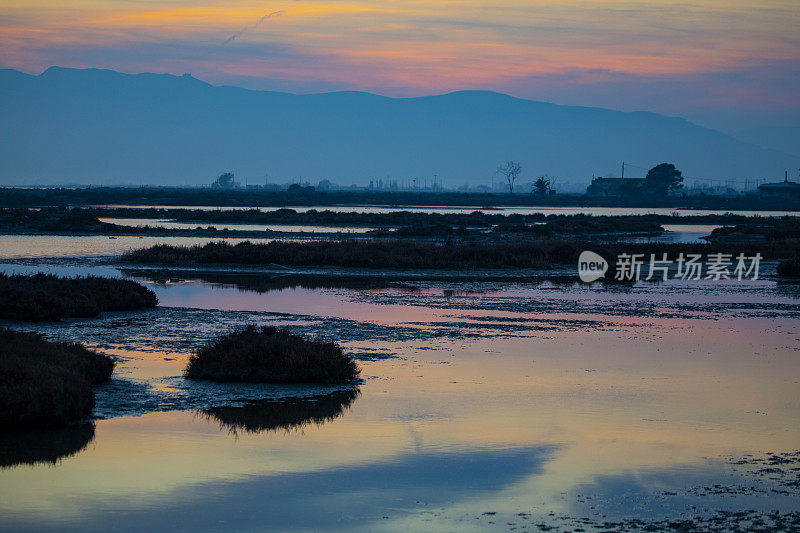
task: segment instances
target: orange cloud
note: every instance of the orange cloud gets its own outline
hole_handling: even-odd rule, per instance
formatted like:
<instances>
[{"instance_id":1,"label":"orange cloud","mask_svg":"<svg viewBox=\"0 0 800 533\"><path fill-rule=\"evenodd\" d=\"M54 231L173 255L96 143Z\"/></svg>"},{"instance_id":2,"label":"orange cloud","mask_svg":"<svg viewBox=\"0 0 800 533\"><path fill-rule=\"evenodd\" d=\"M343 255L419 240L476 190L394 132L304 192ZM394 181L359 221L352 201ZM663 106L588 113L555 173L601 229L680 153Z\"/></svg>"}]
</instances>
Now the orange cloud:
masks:
<instances>
[{"instance_id":1,"label":"orange cloud","mask_svg":"<svg viewBox=\"0 0 800 533\"><path fill-rule=\"evenodd\" d=\"M507 80L539 74L600 70L639 76L679 75L736 69L760 61L800 61L800 40L795 33L800 24L800 6L793 0L653 0L645 3L628 0L533 0L525 3L503 0L489 4L475 0L278 1L274 2L198 0L158 3L133 0L122 4L108 0L65 0L56 7L42 0L9 0L0 10L0 59L7 64L34 71L61 60L70 46L69 64L80 65L108 50L109 66L125 70L127 65L149 65L152 71L167 65L196 65L211 74L225 72L264 78L283 76L296 80L342 82L355 86L451 89L478 84L490 86ZM134 50L132 43L166 50L161 58L127 56L126 64L112 64L117 50ZM183 57L170 56L166 45L180 45ZM215 57L213 46L231 44L224 56ZM268 13L282 12L281 16L256 24Z\"/></svg>"}]
</instances>

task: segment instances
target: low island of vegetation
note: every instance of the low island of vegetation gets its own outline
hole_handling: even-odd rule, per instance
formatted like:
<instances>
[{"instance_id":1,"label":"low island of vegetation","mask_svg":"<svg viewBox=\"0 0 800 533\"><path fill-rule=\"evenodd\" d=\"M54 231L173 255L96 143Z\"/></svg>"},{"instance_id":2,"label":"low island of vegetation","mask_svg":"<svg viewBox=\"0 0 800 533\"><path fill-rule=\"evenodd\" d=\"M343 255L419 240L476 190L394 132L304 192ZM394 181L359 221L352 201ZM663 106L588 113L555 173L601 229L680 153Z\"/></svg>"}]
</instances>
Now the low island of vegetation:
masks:
<instances>
[{"instance_id":1,"label":"low island of vegetation","mask_svg":"<svg viewBox=\"0 0 800 533\"><path fill-rule=\"evenodd\" d=\"M316 339L309 339L293 334L287 330L271 327L250 325L220 337L200 349L190 357L185 373L185 378L229 382L295 383L334 384L350 382L358 376L360 369L354 360L342 351L341 347L334 342Z\"/></svg>"},{"instance_id":2,"label":"low island of vegetation","mask_svg":"<svg viewBox=\"0 0 800 533\"><path fill-rule=\"evenodd\" d=\"M77 343L47 341L37 334L0 328L0 412L0 428L51 426L62 425L79 420L89 414L94 405L93 386L101 384L110 378L115 362L109 357L90 350Z\"/></svg>"},{"instance_id":3,"label":"low island of vegetation","mask_svg":"<svg viewBox=\"0 0 800 533\"><path fill-rule=\"evenodd\" d=\"M462 242L454 241L436 242L401 240L371 240L346 239L331 241L253 243L246 241L234 245L224 242L215 242L193 247L159 245L127 252L121 259L126 262L171 265L211 264L272 265L303 267L331 267L377 269L437 270L542 269L568 264L576 264L580 253L585 250L595 251L613 265L616 257L623 253L663 256L674 259L681 253L706 255L716 253L753 255L760 252L762 259L786 259L796 256L797 244L796 240L782 240L758 242L690 243L597 243L581 240L523 240L476 242Z\"/></svg>"},{"instance_id":4,"label":"low island of vegetation","mask_svg":"<svg viewBox=\"0 0 800 533\"><path fill-rule=\"evenodd\" d=\"M105 311L124 311L155 307L158 303L155 293L134 281L90 276L88 277L68 278L47 274L23 275L7 275L0 272L0 319L35 322L56 320L64 318L93 318Z\"/></svg>"},{"instance_id":5,"label":"low island of vegetation","mask_svg":"<svg viewBox=\"0 0 800 533\"><path fill-rule=\"evenodd\" d=\"M707 238L710 242L754 242L787 240L792 239L796 241L800 239L800 220L796 217L783 217L757 220L757 223L739 224L732 226L727 226L715 229Z\"/></svg>"},{"instance_id":6,"label":"low island of vegetation","mask_svg":"<svg viewBox=\"0 0 800 533\"><path fill-rule=\"evenodd\" d=\"M735 232L735 239L771 228L774 236L797 234L797 217L772 218L729 213L717 214L695 214L691 211L675 211L669 214L614 215L519 213L506 213L490 208L468 211L426 213L407 210L376 212L343 211L324 209L297 210L285 208L271 210L255 209L219 209L95 207L43 207L38 209L0 208L0 234L221 237L242 238L291 237L310 232L296 226L314 227L313 235L338 235L365 227L364 237L441 239L451 237L487 240L527 237L539 239L557 239L580 237L622 238L633 235L655 236L664 233L663 224L709 224L731 226L717 231L719 238Z\"/></svg>"}]
</instances>

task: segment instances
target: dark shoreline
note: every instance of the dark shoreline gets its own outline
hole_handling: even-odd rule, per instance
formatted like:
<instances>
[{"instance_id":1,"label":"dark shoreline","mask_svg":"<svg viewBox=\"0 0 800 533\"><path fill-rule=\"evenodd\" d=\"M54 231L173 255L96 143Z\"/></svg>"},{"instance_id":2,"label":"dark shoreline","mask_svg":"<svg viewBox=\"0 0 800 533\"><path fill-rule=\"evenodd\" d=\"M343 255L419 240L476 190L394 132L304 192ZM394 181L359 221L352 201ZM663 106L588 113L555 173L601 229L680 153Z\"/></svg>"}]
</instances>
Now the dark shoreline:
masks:
<instances>
[{"instance_id":1,"label":"dark shoreline","mask_svg":"<svg viewBox=\"0 0 800 533\"><path fill-rule=\"evenodd\" d=\"M497 193L470 193L423 191L344 191L319 191L307 186L292 190L243 189L224 190L205 188L153 187L20 188L0 187L0 206L30 207L70 205L175 205L198 206L257 206L268 207L373 205L396 206L431 206L468 207L473 206L512 207L614 207L737 210L800 210L800 199L762 198L753 192L730 198L718 196L668 197L659 198L591 197L581 194L560 194L541 196L528 193L511 194Z\"/></svg>"},{"instance_id":2,"label":"dark shoreline","mask_svg":"<svg viewBox=\"0 0 800 533\"><path fill-rule=\"evenodd\" d=\"M764 217L727 214L713 215L665 215L505 214L476 211L468 213L425 213L402 211L386 213L342 212L310 210L301 213L288 208L269 211L249 210L216 210L150 209L45 208L41 209L0 209L0 235L27 235L135 237L186 237L256 239L273 238L289 239L388 238L487 240L531 239L565 240L662 235L666 224L703 225L721 225L714 234L726 239L800 238L800 217ZM323 231L281 231L281 226L313 226ZM116 219L139 220L148 226L130 226L112 223ZM196 226L181 228L167 228L157 225L161 220ZM240 229L214 228L213 224L235 224L246 227ZM248 229L250 224L271 225L276 229ZM355 233L346 229L367 230Z\"/></svg>"},{"instance_id":3,"label":"dark shoreline","mask_svg":"<svg viewBox=\"0 0 800 533\"><path fill-rule=\"evenodd\" d=\"M367 229L357 235L362 238L445 238L454 237L487 240L524 236L552 239L577 236L628 235L656 236L665 232L657 219L650 216L539 215L499 214L478 212L451 214L401 212L376 214L372 213L340 212L310 210L302 213L287 209L264 212L255 210L243 211L215 211L150 210L140 213L125 209L104 210L84 208L46 208L42 209L0 209L0 234L15 235L82 235L238 238L334 238L354 235L340 228ZM301 232L264 229L218 229L210 225L215 223L270 224L280 227L301 225L331 228L329 232ZM112 223L118 219L132 219L155 224L162 220L197 226L171 229L160 226L129 226ZM739 223L747 222L748 218L739 216L731 219Z\"/></svg>"}]
</instances>

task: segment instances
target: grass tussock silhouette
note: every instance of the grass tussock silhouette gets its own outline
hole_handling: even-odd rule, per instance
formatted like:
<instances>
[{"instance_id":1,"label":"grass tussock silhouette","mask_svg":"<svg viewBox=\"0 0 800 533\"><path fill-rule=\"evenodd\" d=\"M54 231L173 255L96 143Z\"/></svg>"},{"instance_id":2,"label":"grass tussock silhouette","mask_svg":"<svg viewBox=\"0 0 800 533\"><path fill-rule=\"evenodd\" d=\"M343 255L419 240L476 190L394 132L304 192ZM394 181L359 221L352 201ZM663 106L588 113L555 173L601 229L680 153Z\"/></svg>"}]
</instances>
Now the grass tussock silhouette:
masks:
<instances>
[{"instance_id":1,"label":"grass tussock silhouette","mask_svg":"<svg viewBox=\"0 0 800 533\"><path fill-rule=\"evenodd\" d=\"M283 430L288 431L302 429L310 425L319 425L333 420L343 414L360 395L360 391L356 388L334 392L330 394L303 398L294 397L277 400L263 400L236 407L232 406L217 407L202 411L204 416L219 423L221 427L235 434L242 432L254 434L263 432Z\"/></svg>"},{"instance_id":2,"label":"grass tussock silhouette","mask_svg":"<svg viewBox=\"0 0 800 533\"><path fill-rule=\"evenodd\" d=\"M94 405L94 395L91 387L109 380L115 363L110 357L94 352L77 343L45 341L39 334L0 329L0 427L27 427L61 425L80 419L89 414Z\"/></svg>"},{"instance_id":3,"label":"grass tussock silhouette","mask_svg":"<svg viewBox=\"0 0 800 533\"><path fill-rule=\"evenodd\" d=\"M714 229L708 238L711 242L745 242L799 240L800 236L800 225L797 217L778 217L770 219L759 220L758 223L742 224Z\"/></svg>"},{"instance_id":4,"label":"grass tussock silhouette","mask_svg":"<svg viewBox=\"0 0 800 533\"><path fill-rule=\"evenodd\" d=\"M155 293L134 281L90 276L75 278L66 278L48 274L22 275L7 275L0 272L0 318L21 321L49 321L64 318L89 318L97 316L104 311L121 311L155 307L158 301Z\"/></svg>"},{"instance_id":5,"label":"grass tussock silhouette","mask_svg":"<svg viewBox=\"0 0 800 533\"><path fill-rule=\"evenodd\" d=\"M82 424L48 428L31 428L0 432L0 468L7 468L19 465L58 464L62 459L70 457L80 452L95 438L95 423Z\"/></svg>"},{"instance_id":6,"label":"grass tussock silhouette","mask_svg":"<svg viewBox=\"0 0 800 533\"><path fill-rule=\"evenodd\" d=\"M201 379L224 382L299 383L331 384L350 382L361 372L354 360L343 352L340 346L334 342L317 339L308 339L291 333L287 330L271 327L250 325L217 338L191 356L185 370L185 377L189 379Z\"/></svg>"}]
</instances>

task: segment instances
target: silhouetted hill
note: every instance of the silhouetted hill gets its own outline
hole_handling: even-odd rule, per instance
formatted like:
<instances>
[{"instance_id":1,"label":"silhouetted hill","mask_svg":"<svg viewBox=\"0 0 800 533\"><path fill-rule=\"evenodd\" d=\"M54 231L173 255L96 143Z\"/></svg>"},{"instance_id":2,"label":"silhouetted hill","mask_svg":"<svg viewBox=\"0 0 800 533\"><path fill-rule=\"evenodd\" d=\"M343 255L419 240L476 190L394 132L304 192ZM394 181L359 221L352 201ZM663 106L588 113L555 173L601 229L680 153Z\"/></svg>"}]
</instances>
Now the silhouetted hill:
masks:
<instances>
[{"instance_id":1,"label":"silhouetted hill","mask_svg":"<svg viewBox=\"0 0 800 533\"><path fill-rule=\"evenodd\" d=\"M572 107L525 100L491 92L465 91L435 96L399 99L358 92L343 92L303 95L213 86L187 75L142 74L132 75L97 69L82 70L52 67L37 77L11 70L0 70L0 181L5 184L69 182L114 184L125 183L176 184L210 183L219 173L230 170L253 183L263 183L265 173L280 183L299 178L313 182L327 178L346 184L381 178L431 177L435 173L449 185L487 183L499 162L512 158L523 163L523 183L545 172L571 180L617 171L622 159L643 167L669 160L684 170L685 175L724 178L781 177L784 170L800 167L800 158L748 144L680 119L644 112L626 113L596 108Z\"/></svg>"}]
</instances>

